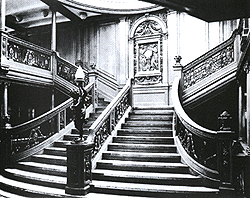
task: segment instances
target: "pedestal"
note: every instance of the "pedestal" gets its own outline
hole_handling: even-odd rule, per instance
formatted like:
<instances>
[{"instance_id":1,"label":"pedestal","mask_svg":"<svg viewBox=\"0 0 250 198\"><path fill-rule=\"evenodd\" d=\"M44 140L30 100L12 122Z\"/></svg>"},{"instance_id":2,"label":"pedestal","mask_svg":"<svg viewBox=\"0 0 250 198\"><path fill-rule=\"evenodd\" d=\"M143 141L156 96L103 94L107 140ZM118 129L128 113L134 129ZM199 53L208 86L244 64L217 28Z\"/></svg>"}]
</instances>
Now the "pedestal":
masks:
<instances>
[{"instance_id":1,"label":"pedestal","mask_svg":"<svg viewBox=\"0 0 250 198\"><path fill-rule=\"evenodd\" d=\"M92 164L91 162L92 158L92 152L94 145L93 143L89 144L89 143L80 142L78 143L70 143L67 147L67 184L65 190L66 194L79 195L85 195L89 193L90 188L90 184L92 181L92 172L91 174Z\"/></svg>"}]
</instances>

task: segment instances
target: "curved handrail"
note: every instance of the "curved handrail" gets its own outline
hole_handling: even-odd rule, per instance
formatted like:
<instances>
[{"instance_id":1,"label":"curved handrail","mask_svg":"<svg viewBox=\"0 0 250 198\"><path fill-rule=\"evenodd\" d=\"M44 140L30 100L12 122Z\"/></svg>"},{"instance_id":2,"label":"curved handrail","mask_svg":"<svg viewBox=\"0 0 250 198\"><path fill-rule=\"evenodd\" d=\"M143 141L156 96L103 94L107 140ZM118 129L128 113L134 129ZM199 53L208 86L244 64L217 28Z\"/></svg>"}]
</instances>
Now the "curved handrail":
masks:
<instances>
[{"instance_id":1,"label":"curved handrail","mask_svg":"<svg viewBox=\"0 0 250 198\"><path fill-rule=\"evenodd\" d=\"M71 98L67 100L53 109L52 109L45 113L33 119L19 125L12 127L7 128L5 129L6 131L11 133L12 134L16 133L20 133L24 131L29 130L40 125L41 124L45 121L49 120L64 109L68 108L73 102L73 98ZM85 88L88 93L92 88L94 85L94 83L89 83Z\"/></svg>"},{"instance_id":2,"label":"curved handrail","mask_svg":"<svg viewBox=\"0 0 250 198\"><path fill-rule=\"evenodd\" d=\"M179 86L180 80L179 78L175 78L173 85L172 91L173 103L175 110L176 113L183 124L183 125L191 131L198 136L205 138L214 139L216 139L217 131L210 130L199 125L192 120L186 113L182 107L179 96Z\"/></svg>"},{"instance_id":3,"label":"curved handrail","mask_svg":"<svg viewBox=\"0 0 250 198\"><path fill-rule=\"evenodd\" d=\"M217 71L233 63L237 60L234 44L235 40L237 43L236 36L240 34L239 33L240 29L235 29L237 30L234 30L229 39L228 39L220 44L199 57L194 60L183 67L183 83L184 89L187 89L201 80L211 75Z\"/></svg>"},{"instance_id":4,"label":"curved handrail","mask_svg":"<svg viewBox=\"0 0 250 198\"><path fill-rule=\"evenodd\" d=\"M196 123L187 115L182 107L179 94L183 90L179 90L180 86L180 78L177 77L174 81L172 90L173 102L176 117L175 118L175 127L177 148L183 159L188 165L191 168L197 173L208 179L209 181L218 182L218 181L230 183L232 176L232 144L234 137L234 132L229 130L223 129L220 131L216 131L205 128Z\"/></svg>"}]
</instances>

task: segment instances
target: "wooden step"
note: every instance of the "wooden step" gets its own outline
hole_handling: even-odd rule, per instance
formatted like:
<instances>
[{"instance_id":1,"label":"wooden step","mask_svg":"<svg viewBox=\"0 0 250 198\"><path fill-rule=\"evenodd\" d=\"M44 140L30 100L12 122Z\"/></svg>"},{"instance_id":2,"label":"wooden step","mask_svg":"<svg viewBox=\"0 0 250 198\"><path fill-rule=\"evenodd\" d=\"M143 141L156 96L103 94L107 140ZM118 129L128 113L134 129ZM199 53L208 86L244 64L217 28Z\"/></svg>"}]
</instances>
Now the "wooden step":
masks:
<instances>
[{"instance_id":1,"label":"wooden step","mask_svg":"<svg viewBox=\"0 0 250 198\"><path fill-rule=\"evenodd\" d=\"M93 180L111 181L116 182L137 183L149 184L168 185L185 185L196 186L200 186L202 185L202 181L200 177L195 176L188 174L182 174L166 173L136 172L132 171L128 171L106 170L98 169L93 171Z\"/></svg>"},{"instance_id":2,"label":"wooden step","mask_svg":"<svg viewBox=\"0 0 250 198\"><path fill-rule=\"evenodd\" d=\"M178 150L177 149L175 145L171 145L157 144L158 145L150 144L130 144L114 143L110 143L108 146L108 150L112 151L129 152L147 152L156 153L174 153Z\"/></svg>"},{"instance_id":3,"label":"wooden step","mask_svg":"<svg viewBox=\"0 0 250 198\"><path fill-rule=\"evenodd\" d=\"M67 157L63 156L59 156L51 155L41 154L43 155L33 155L31 159L33 162L44 163L48 164L59 165L66 166L67 164Z\"/></svg>"},{"instance_id":4,"label":"wooden step","mask_svg":"<svg viewBox=\"0 0 250 198\"><path fill-rule=\"evenodd\" d=\"M184 174L189 173L189 167L181 163L173 163L153 162L149 162L129 161L109 160L101 160L97 162L97 169L115 170L132 171L152 172L163 173L182 173Z\"/></svg>"},{"instance_id":5,"label":"wooden step","mask_svg":"<svg viewBox=\"0 0 250 198\"><path fill-rule=\"evenodd\" d=\"M16 167L18 169L32 172L44 174L59 176L63 176L66 177L67 171L67 167L65 166L60 165L44 164L46 163L31 162L27 161L29 162L19 162Z\"/></svg>"},{"instance_id":6,"label":"wooden step","mask_svg":"<svg viewBox=\"0 0 250 198\"><path fill-rule=\"evenodd\" d=\"M131 161L137 161L156 162L163 162L172 163L176 162L180 163L181 158L179 154L175 153L155 153L129 152L123 152L111 151L107 151L102 154L102 159L108 160L112 160Z\"/></svg>"},{"instance_id":7,"label":"wooden step","mask_svg":"<svg viewBox=\"0 0 250 198\"><path fill-rule=\"evenodd\" d=\"M190 186L158 185L152 184L145 184L129 183L119 182L103 181L99 181L95 180L94 179L93 183L94 187L95 185L94 192L104 192L112 194L121 194L131 196L129 195L134 195L146 197L156 197L177 198L211 198L211 197L215 198L218 191L217 189L208 188L204 187Z\"/></svg>"},{"instance_id":8,"label":"wooden step","mask_svg":"<svg viewBox=\"0 0 250 198\"><path fill-rule=\"evenodd\" d=\"M63 156L67 156L67 152L66 148L56 147L49 147L44 149L44 154L50 155Z\"/></svg>"},{"instance_id":9,"label":"wooden step","mask_svg":"<svg viewBox=\"0 0 250 198\"><path fill-rule=\"evenodd\" d=\"M67 179L67 177L57 176L38 173L27 171L22 170L18 169L6 169L5 171L7 172L4 174L8 176L8 178L18 181L27 183L34 184L38 185L64 189L66 185Z\"/></svg>"},{"instance_id":10,"label":"wooden step","mask_svg":"<svg viewBox=\"0 0 250 198\"><path fill-rule=\"evenodd\" d=\"M115 136L117 137L113 137L113 143L124 143L137 144L135 143L142 144L172 144L173 146L174 142L174 138L172 137L147 137L129 136Z\"/></svg>"},{"instance_id":11,"label":"wooden step","mask_svg":"<svg viewBox=\"0 0 250 198\"><path fill-rule=\"evenodd\" d=\"M34 197L39 198L37 197L46 198L44 197L51 198L63 198L61 197L68 198L74 198L78 196L70 195L65 193L65 189L56 188L43 186L34 184L27 183L7 178L1 175L0 176L0 181L1 189L5 191L17 194L21 196L28 197Z\"/></svg>"},{"instance_id":12,"label":"wooden step","mask_svg":"<svg viewBox=\"0 0 250 198\"><path fill-rule=\"evenodd\" d=\"M129 129L121 129L117 131L118 136L132 136L149 137L173 137L173 133L172 130L166 129L148 129L144 128L138 129L139 128L135 129L127 128Z\"/></svg>"}]
</instances>

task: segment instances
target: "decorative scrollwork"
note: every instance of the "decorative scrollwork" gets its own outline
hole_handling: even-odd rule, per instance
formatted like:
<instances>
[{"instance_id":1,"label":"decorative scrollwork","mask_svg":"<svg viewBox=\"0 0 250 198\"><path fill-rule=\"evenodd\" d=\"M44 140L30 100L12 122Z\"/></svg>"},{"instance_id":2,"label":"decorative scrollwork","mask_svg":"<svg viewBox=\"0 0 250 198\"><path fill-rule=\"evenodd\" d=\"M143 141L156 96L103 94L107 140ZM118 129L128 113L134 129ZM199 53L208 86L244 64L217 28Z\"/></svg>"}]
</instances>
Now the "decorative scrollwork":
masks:
<instances>
[{"instance_id":1,"label":"decorative scrollwork","mask_svg":"<svg viewBox=\"0 0 250 198\"><path fill-rule=\"evenodd\" d=\"M17 136L16 138L12 138L12 155L28 149L38 144L47 138L42 132L40 126L39 126L31 130L30 131L29 136L26 138L20 138Z\"/></svg>"},{"instance_id":2,"label":"decorative scrollwork","mask_svg":"<svg viewBox=\"0 0 250 198\"><path fill-rule=\"evenodd\" d=\"M85 168L85 181L90 181L92 180L91 175L92 166L91 159L91 151L86 151L84 158Z\"/></svg>"},{"instance_id":3,"label":"decorative scrollwork","mask_svg":"<svg viewBox=\"0 0 250 198\"><path fill-rule=\"evenodd\" d=\"M234 47L233 43L228 46L224 48L217 53L200 62L196 65L190 66L192 67L188 70L184 72L184 89L186 89L209 76L214 73L225 67L234 61Z\"/></svg>"},{"instance_id":4,"label":"decorative scrollwork","mask_svg":"<svg viewBox=\"0 0 250 198\"><path fill-rule=\"evenodd\" d=\"M195 160L201 164L209 168L216 170L217 168L217 156L216 151L217 153L217 147L211 141L205 140L204 139L194 135L186 128L185 127L177 117L176 124L176 126L177 134L183 147L190 156ZM200 148L198 149L195 148Z\"/></svg>"},{"instance_id":5,"label":"decorative scrollwork","mask_svg":"<svg viewBox=\"0 0 250 198\"><path fill-rule=\"evenodd\" d=\"M8 41L7 46L7 52L6 57L16 62L22 63L27 65L36 67L47 70L50 70L50 56L34 50L28 49L28 48L13 42L12 41Z\"/></svg>"},{"instance_id":6,"label":"decorative scrollwork","mask_svg":"<svg viewBox=\"0 0 250 198\"><path fill-rule=\"evenodd\" d=\"M142 22L136 29L134 36L144 36L148 35L161 34L163 32L161 27L158 22L157 22L153 20L147 20L143 22Z\"/></svg>"},{"instance_id":7,"label":"decorative scrollwork","mask_svg":"<svg viewBox=\"0 0 250 198\"><path fill-rule=\"evenodd\" d=\"M60 59L58 59L57 62L57 75L58 75L68 81L72 83L73 84L75 84L75 74L77 70L77 67L73 65L71 65L71 64ZM89 77L88 73L85 73L84 82L84 86L86 86L89 82Z\"/></svg>"},{"instance_id":8,"label":"decorative scrollwork","mask_svg":"<svg viewBox=\"0 0 250 198\"><path fill-rule=\"evenodd\" d=\"M126 111L129 106L129 93L126 93L121 99L120 101L110 113L106 120L103 122L101 126L95 134L94 138L94 142L93 157L97 154L99 150L105 141L111 134L112 130L114 130L115 127Z\"/></svg>"}]
</instances>

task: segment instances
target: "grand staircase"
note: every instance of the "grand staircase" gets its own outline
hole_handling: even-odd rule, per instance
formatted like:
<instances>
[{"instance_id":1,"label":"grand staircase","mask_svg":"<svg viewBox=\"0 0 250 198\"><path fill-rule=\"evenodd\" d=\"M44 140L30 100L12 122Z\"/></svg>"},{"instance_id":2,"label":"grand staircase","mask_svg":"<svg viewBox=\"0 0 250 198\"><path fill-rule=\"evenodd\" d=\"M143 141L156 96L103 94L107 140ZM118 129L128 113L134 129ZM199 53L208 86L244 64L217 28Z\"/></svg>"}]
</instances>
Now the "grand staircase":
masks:
<instances>
[{"instance_id":1,"label":"grand staircase","mask_svg":"<svg viewBox=\"0 0 250 198\"><path fill-rule=\"evenodd\" d=\"M149 197L174 197L178 198L199 197L217 197L218 189L207 188L203 186L201 177L191 175L188 166L181 162L181 158L177 151L174 141L172 125L173 121L173 108L169 107L163 108L145 108L135 108L126 121L122 126L122 129L117 131L117 136L113 137L113 142L108 145L108 150L102 154L102 159L97 162L96 170L93 170L93 192L100 193Z\"/></svg>"},{"instance_id":2,"label":"grand staircase","mask_svg":"<svg viewBox=\"0 0 250 198\"><path fill-rule=\"evenodd\" d=\"M33 197L77 197L65 194L65 188L67 180L67 166L66 168L67 161L66 144L79 137L78 133L75 129L71 129L67 135L64 135L63 139L54 142L52 146L47 148L41 153L34 155L30 158L12 165L13 167L5 169L3 173L0 176L0 198L2 198L1 196L10 198ZM101 113L106 107L110 103L103 99L104 98L99 98L95 113L91 113L90 117L84 128L86 133L89 127Z\"/></svg>"},{"instance_id":3,"label":"grand staircase","mask_svg":"<svg viewBox=\"0 0 250 198\"><path fill-rule=\"evenodd\" d=\"M135 197L172 197L176 198L211 197L216 197L219 189L208 188L203 186L201 177L191 175L187 165L183 164L175 146L172 127L173 117L173 108L169 107L163 108L143 108L134 108L133 111L122 126L122 129L118 130L117 136L113 137L113 142L108 145L108 150L102 154L102 159L97 162L96 169L93 170L93 184L90 193L85 197L114 197L132 196ZM46 148L43 153L38 154L25 161L19 162L11 168L7 168L4 173L0 176L0 195L11 198L32 197L84 197L65 194L66 178L66 151L65 144L78 136L73 129L71 134L65 135L63 139L54 143L53 146ZM96 114L91 115L89 122L93 122L98 113L100 113L106 104L104 102L101 108L98 109Z\"/></svg>"}]
</instances>

